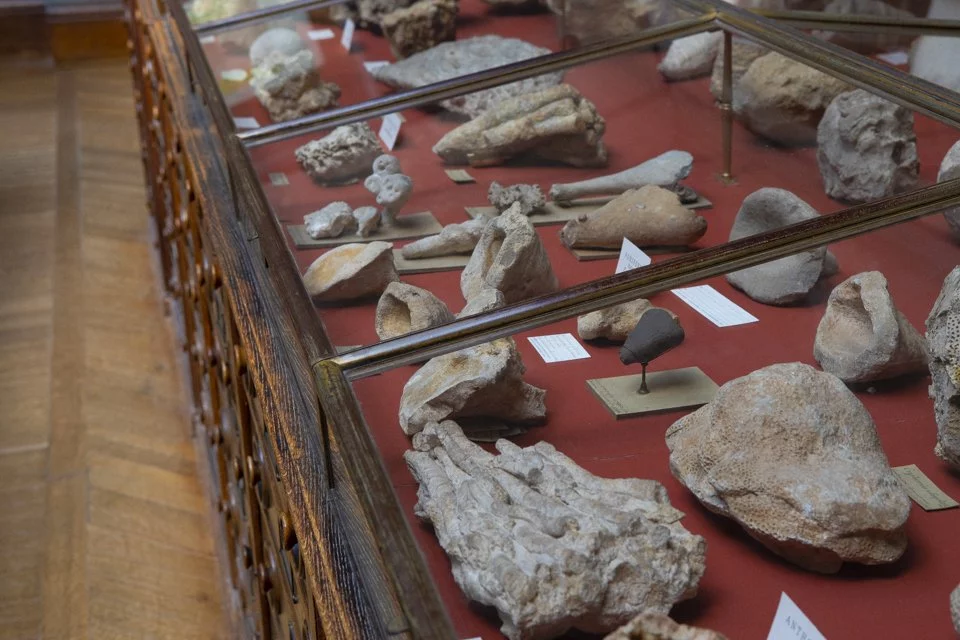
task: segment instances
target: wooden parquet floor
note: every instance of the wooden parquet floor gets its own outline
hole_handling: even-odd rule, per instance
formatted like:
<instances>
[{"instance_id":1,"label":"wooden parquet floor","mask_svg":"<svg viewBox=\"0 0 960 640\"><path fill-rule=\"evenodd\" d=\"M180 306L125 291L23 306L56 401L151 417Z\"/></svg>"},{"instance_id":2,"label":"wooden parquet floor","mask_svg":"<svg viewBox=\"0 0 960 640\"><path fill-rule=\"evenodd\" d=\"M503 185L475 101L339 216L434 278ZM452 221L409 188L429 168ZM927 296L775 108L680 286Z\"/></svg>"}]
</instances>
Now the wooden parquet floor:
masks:
<instances>
[{"instance_id":1,"label":"wooden parquet floor","mask_svg":"<svg viewBox=\"0 0 960 640\"><path fill-rule=\"evenodd\" d=\"M124 60L62 68L40 64L0 67L0 242L0 639L67 638L229 638L207 503L197 475L185 395L153 268L142 172L129 76Z\"/></svg>"}]
</instances>

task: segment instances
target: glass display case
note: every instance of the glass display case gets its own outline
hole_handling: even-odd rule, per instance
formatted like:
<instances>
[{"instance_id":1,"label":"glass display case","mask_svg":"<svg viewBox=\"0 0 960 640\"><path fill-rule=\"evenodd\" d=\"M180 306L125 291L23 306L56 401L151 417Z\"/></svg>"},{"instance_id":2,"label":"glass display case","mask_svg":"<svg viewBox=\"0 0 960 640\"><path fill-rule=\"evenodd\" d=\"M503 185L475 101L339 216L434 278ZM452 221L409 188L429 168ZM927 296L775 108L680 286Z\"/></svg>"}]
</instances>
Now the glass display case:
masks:
<instances>
[{"instance_id":1,"label":"glass display case","mask_svg":"<svg viewBox=\"0 0 960 640\"><path fill-rule=\"evenodd\" d=\"M888 53L910 35L956 33L949 21L789 12L766 17L713 0L683 0L670 12L617 4L639 18L627 35L583 21L584 4L511 7L461 0L454 39L400 59L360 6L297 3L191 30L182 6L137 5L131 18L134 67L167 289L178 302L230 570L245 635L268 637L553 637L608 633L645 611L739 638L766 634L785 592L827 638L949 634L949 595L960 580L952 538L960 522L952 415L951 295L940 290L958 264L956 225L942 212L960 204L960 160L949 153L960 138L960 95L905 74ZM251 59L271 47L285 50L266 65L282 80L292 64L310 63L270 96L295 103L294 115L263 99ZM889 35L866 57L796 29ZM303 91L335 83L337 101L301 113ZM225 36L238 28L258 32L245 48ZM259 41L268 29L293 29Z\"/></svg>"}]
</instances>

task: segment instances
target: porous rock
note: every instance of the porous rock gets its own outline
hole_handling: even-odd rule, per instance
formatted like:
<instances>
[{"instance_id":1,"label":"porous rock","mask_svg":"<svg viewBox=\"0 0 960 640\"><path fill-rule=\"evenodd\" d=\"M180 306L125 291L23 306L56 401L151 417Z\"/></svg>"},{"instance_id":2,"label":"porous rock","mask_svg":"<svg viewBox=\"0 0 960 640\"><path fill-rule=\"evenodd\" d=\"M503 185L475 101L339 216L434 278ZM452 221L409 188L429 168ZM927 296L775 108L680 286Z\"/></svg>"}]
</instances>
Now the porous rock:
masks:
<instances>
[{"instance_id":1,"label":"porous rock","mask_svg":"<svg viewBox=\"0 0 960 640\"><path fill-rule=\"evenodd\" d=\"M251 69L251 85L257 98L269 113L272 120L279 122L289 120L337 106L341 91L336 83L322 81L314 62L313 54L307 50L301 50L289 56L279 52L270 52L261 64Z\"/></svg>"},{"instance_id":2,"label":"porous rock","mask_svg":"<svg viewBox=\"0 0 960 640\"><path fill-rule=\"evenodd\" d=\"M460 419L468 430L486 428L492 422L503 422L519 426L542 424L546 420L545 391L526 383L522 378L525 368L512 338L504 338L433 358L416 371L404 386L400 403L399 418L400 426L407 435L418 433L430 423L451 419Z\"/></svg>"},{"instance_id":3,"label":"porous rock","mask_svg":"<svg viewBox=\"0 0 960 640\"><path fill-rule=\"evenodd\" d=\"M560 233L561 242L569 248L620 248L624 237L640 247L661 246L682 246L692 244L703 236L707 228L706 219L682 205L675 192L657 186L650 185L627 191L591 213L582 215L566 223Z\"/></svg>"},{"instance_id":4,"label":"porous rock","mask_svg":"<svg viewBox=\"0 0 960 640\"><path fill-rule=\"evenodd\" d=\"M376 241L375 242L346 244L335 248L323 254L310 265L303 277L307 291L315 300L325 302L361 299L382 293L390 283L399 279L394 262L391 243Z\"/></svg>"},{"instance_id":5,"label":"porous rock","mask_svg":"<svg viewBox=\"0 0 960 640\"><path fill-rule=\"evenodd\" d=\"M734 36L732 45L731 58L731 85L735 94L739 81L753 62L770 51L753 41ZM718 48L718 54L715 60L711 77L710 90L713 96L719 101L722 97L724 62L724 44L722 41Z\"/></svg>"},{"instance_id":6,"label":"porous rock","mask_svg":"<svg viewBox=\"0 0 960 640\"><path fill-rule=\"evenodd\" d=\"M933 399L937 426L937 443L934 453L955 469L960 470L960 267L956 267L946 278L940 293L926 321L926 337L930 352L929 367L932 379L930 394Z\"/></svg>"},{"instance_id":7,"label":"porous rock","mask_svg":"<svg viewBox=\"0 0 960 640\"><path fill-rule=\"evenodd\" d=\"M295 30L282 27L268 29L260 34L253 42L249 49L249 58L251 67L257 67L264 63L268 55L278 53L285 57L293 56L299 52L308 49L307 45Z\"/></svg>"},{"instance_id":8,"label":"porous rock","mask_svg":"<svg viewBox=\"0 0 960 640\"><path fill-rule=\"evenodd\" d=\"M648 300L642 298L609 307L583 315L579 316L577 320L577 329L579 337L584 340L591 340L600 339L622 343L636 326L642 313L653 306Z\"/></svg>"},{"instance_id":9,"label":"porous rock","mask_svg":"<svg viewBox=\"0 0 960 640\"><path fill-rule=\"evenodd\" d=\"M409 259L418 259L470 253L474 250L488 221L484 218L478 218L462 223L457 223L444 226L440 233L422 238L406 245L401 250L402 257Z\"/></svg>"},{"instance_id":10,"label":"porous rock","mask_svg":"<svg viewBox=\"0 0 960 640\"><path fill-rule=\"evenodd\" d=\"M479 240L461 275L461 291L468 302L485 287L496 289L502 293L507 305L535 296L555 291L559 286L545 249L534 227L527 216L520 213L519 204L514 204L510 209L492 220L484 227Z\"/></svg>"},{"instance_id":11,"label":"porous rock","mask_svg":"<svg viewBox=\"0 0 960 640\"><path fill-rule=\"evenodd\" d=\"M825 264L826 248L820 247L728 274L726 278L733 286L741 290L751 298L764 304L783 305L795 303L804 299L821 277ZM789 191L773 188L761 188L745 198L732 226L729 240L733 241L813 218L819 215L811 206Z\"/></svg>"},{"instance_id":12,"label":"porous rock","mask_svg":"<svg viewBox=\"0 0 960 640\"><path fill-rule=\"evenodd\" d=\"M385 340L412 332L418 331L451 321L455 318L445 304L429 291L415 286L400 282L391 282L386 288L381 296L376 309L375 325L376 333L381 340Z\"/></svg>"},{"instance_id":13,"label":"porous rock","mask_svg":"<svg viewBox=\"0 0 960 640\"><path fill-rule=\"evenodd\" d=\"M836 199L854 203L862 203L890 196L916 187L919 168L913 114L907 109L864 90L853 90L839 95L831 102L819 124L817 136L817 161L827 194Z\"/></svg>"},{"instance_id":14,"label":"porous rock","mask_svg":"<svg viewBox=\"0 0 960 640\"><path fill-rule=\"evenodd\" d=\"M814 35L849 49L866 54L878 53L908 46L916 36L911 34L904 35L893 33L883 33L878 30L859 32L845 32L815 31ZM879 0L831 0L822 11L827 14L867 16L898 19L912 19L916 17L908 11Z\"/></svg>"},{"instance_id":15,"label":"porous rock","mask_svg":"<svg viewBox=\"0 0 960 640\"><path fill-rule=\"evenodd\" d=\"M314 239L338 237L346 231L353 231L357 225L357 221L354 217L351 207L345 202L338 201L329 204L319 210L303 216L306 233Z\"/></svg>"},{"instance_id":16,"label":"porous rock","mask_svg":"<svg viewBox=\"0 0 960 640\"><path fill-rule=\"evenodd\" d=\"M888 290L886 278L877 270L854 275L835 287L829 297L826 311L818 326L814 347L814 356L824 370L849 383L856 383L885 379L926 370L928 357L925 340L896 307Z\"/></svg>"},{"instance_id":17,"label":"porous rock","mask_svg":"<svg viewBox=\"0 0 960 640\"><path fill-rule=\"evenodd\" d=\"M311 141L300 147L295 152L296 160L314 180L321 184L340 184L352 182L369 173L371 164L380 153L380 146L376 135L365 122L337 127L329 134L319 139Z\"/></svg>"},{"instance_id":18,"label":"porous rock","mask_svg":"<svg viewBox=\"0 0 960 640\"><path fill-rule=\"evenodd\" d=\"M789 561L809 570L825 573L837 572L843 563L879 564L897 561L908 545L904 527L910 511L910 500L888 464L870 414L839 378L799 362L771 365L722 385L712 402L674 423L666 432L671 473L710 511L732 518L765 547Z\"/></svg>"},{"instance_id":19,"label":"porous rock","mask_svg":"<svg viewBox=\"0 0 960 640\"><path fill-rule=\"evenodd\" d=\"M369 29L379 30L383 17L397 10L410 6L416 0L356 0L356 10L358 26Z\"/></svg>"},{"instance_id":20,"label":"porous rock","mask_svg":"<svg viewBox=\"0 0 960 640\"><path fill-rule=\"evenodd\" d=\"M693 156L686 151L670 150L640 164L620 172L572 183L562 183L551 185L550 198L562 206L566 202L576 198L603 195L619 195L630 189L638 189L648 185L652 185L674 189L678 182L690 174L693 164Z\"/></svg>"},{"instance_id":21,"label":"porous rock","mask_svg":"<svg viewBox=\"0 0 960 640\"><path fill-rule=\"evenodd\" d=\"M368 237L380 227L381 221L380 211L376 207L370 206L363 206L354 210L352 214L356 222L358 233L361 237Z\"/></svg>"},{"instance_id":22,"label":"porous rock","mask_svg":"<svg viewBox=\"0 0 960 640\"><path fill-rule=\"evenodd\" d=\"M412 194L413 183L412 178L401 173L400 164L396 157L385 154L377 157L374 161L372 167L372 174L365 179L364 186L367 190L376 196L377 203L383 206L381 213L381 220L383 224L390 225L394 223L399 212L409 199Z\"/></svg>"},{"instance_id":23,"label":"porous rock","mask_svg":"<svg viewBox=\"0 0 960 640\"><path fill-rule=\"evenodd\" d=\"M486 35L443 43L397 62L375 69L371 74L378 80L396 88L407 89L423 86L550 53L548 49L537 47L522 40L491 35ZM562 72L555 72L445 100L440 103L444 108L453 112L475 117L509 98L535 92L558 85L562 80Z\"/></svg>"},{"instance_id":24,"label":"porous rock","mask_svg":"<svg viewBox=\"0 0 960 640\"><path fill-rule=\"evenodd\" d=\"M497 456L468 441L454 421L431 424L414 438L414 450L405 453L405 462L420 485L415 514L431 523L449 559L455 580L469 599L494 607L502 620L501 632L512 640L537 640L557 637L574 628L590 633L608 632L642 612L665 614L675 602L694 597L704 569L706 545L704 539L689 532L679 522L683 514L671 506L665 488L655 480L601 478L590 473L544 441L523 449L504 439L496 442Z\"/></svg>"},{"instance_id":25,"label":"porous rock","mask_svg":"<svg viewBox=\"0 0 960 640\"><path fill-rule=\"evenodd\" d=\"M626 365L638 363L647 364L672 349L680 345L685 338L685 333L677 317L666 309L652 307L642 312L635 327L630 332L619 354L621 362Z\"/></svg>"},{"instance_id":26,"label":"porous rock","mask_svg":"<svg viewBox=\"0 0 960 640\"><path fill-rule=\"evenodd\" d=\"M383 16L380 25L395 57L401 59L436 46L441 43L455 39L458 4L456 0L420 0L409 7L401 8Z\"/></svg>"},{"instance_id":27,"label":"porous rock","mask_svg":"<svg viewBox=\"0 0 960 640\"><path fill-rule=\"evenodd\" d=\"M674 40L670 45L664 57L658 66L658 70L666 79L675 81L692 79L710 74L716 57L722 45L724 32L718 31L695 34Z\"/></svg>"},{"instance_id":28,"label":"porous rock","mask_svg":"<svg viewBox=\"0 0 960 640\"><path fill-rule=\"evenodd\" d=\"M570 85L563 84L501 101L481 115L449 132L432 148L448 164L468 164L472 166L489 166L501 164L521 154L580 167L606 166L607 152L602 140L606 125L593 104Z\"/></svg>"},{"instance_id":29,"label":"porous rock","mask_svg":"<svg viewBox=\"0 0 960 640\"><path fill-rule=\"evenodd\" d=\"M725 635L707 629L680 624L671 619L668 615L655 613L642 613L623 626L606 636L603 640L727 640Z\"/></svg>"},{"instance_id":30,"label":"porous rock","mask_svg":"<svg viewBox=\"0 0 960 640\"><path fill-rule=\"evenodd\" d=\"M734 112L749 130L778 144L802 146L815 144L817 138L817 127L824 112L834 97L852 88L840 80L778 53L770 52L756 59L740 79L733 97Z\"/></svg>"},{"instance_id":31,"label":"porous rock","mask_svg":"<svg viewBox=\"0 0 960 640\"><path fill-rule=\"evenodd\" d=\"M960 178L960 140L952 146L945 155L940 165L937 178L937 182L941 182L953 179ZM960 239L960 206L955 206L944 211L944 216L953 234L956 238Z\"/></svg>"},{"instance_id":32,"label":"porous rock","mask_svg":"<svg viewBox=\"0 0 960 640\"><path fill-rule=\"evenodd\" d=\"M950 599L950 606L952 619L954 628L957 634L960 635L960 585L958 585L951 594Z\"/></svg>"},{"instance_id":33,"label":"porous rock","mask_svg":"<svg viewBox=\"0 0 960 640\"><path fill-rule=\"evenodd\" d=\"M488 201L501 213L508 209L515 203L519 203L521 213L528 215L541 209L546 203L545 197L538 184L519 184L503 186L494 180L488 190Z\"/></svg>"}]
</instances>

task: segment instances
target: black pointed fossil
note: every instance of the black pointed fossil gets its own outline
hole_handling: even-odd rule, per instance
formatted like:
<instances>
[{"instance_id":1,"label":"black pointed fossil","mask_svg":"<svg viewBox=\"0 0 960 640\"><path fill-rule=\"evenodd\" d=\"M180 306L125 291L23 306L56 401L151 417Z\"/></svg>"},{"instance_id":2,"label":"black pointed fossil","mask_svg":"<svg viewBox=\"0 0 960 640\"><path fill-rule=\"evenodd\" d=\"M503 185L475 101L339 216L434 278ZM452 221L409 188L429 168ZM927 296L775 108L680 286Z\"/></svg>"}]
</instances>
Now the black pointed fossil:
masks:
<instances>
[{"instance_id":1,"label":"black pointed fossil","mask_svg":"<svg viewBox=\"0 0 960 640\"><path fill-rule=\"evenodd\" d=\"M647 365L652 361L683 342L685 335L684 331L676 317L664 309L656 307L651 307L642 313L636 326L630 333L620 351L620 360L625 365L640 363L642 368L641 386L638 393L648 393L646 382L646 373Z\"/></svg>"}]
</instances>

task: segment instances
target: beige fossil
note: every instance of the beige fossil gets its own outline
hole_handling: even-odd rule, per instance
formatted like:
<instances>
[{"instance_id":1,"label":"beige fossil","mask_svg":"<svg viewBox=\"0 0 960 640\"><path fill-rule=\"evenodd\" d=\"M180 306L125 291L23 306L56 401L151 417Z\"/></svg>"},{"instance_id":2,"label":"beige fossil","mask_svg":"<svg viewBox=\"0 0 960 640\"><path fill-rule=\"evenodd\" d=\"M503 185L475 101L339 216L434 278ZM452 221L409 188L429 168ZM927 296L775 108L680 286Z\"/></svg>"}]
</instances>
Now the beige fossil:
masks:
<instances>
[{"instance_id":1,"label":"beige fossil","mask_svg":"<svg viewBox=\"0 0 960 640\"><path fill-rule=\"evenodd\" d=\"M389 283L379 300L376 311L375 322L376 333L380 339L384 340L439 325L454 319L453 315L444 303L428 290L397 281Z\"/></svg>"},{"instance_id":2,"label":"beige fossil","mask_svg":"<svg viewBox=\"0 0 960 640\"><path fill-rule=\"evenodd\" d=\"M398 274L394 262L391 244L386 242L369 242L342 245L323 254L312 263L302 277L308 293L316 300L326 302L359 299L379 294L384 291L389 283L398 280Z\"/></svg>"}]
</instances>

